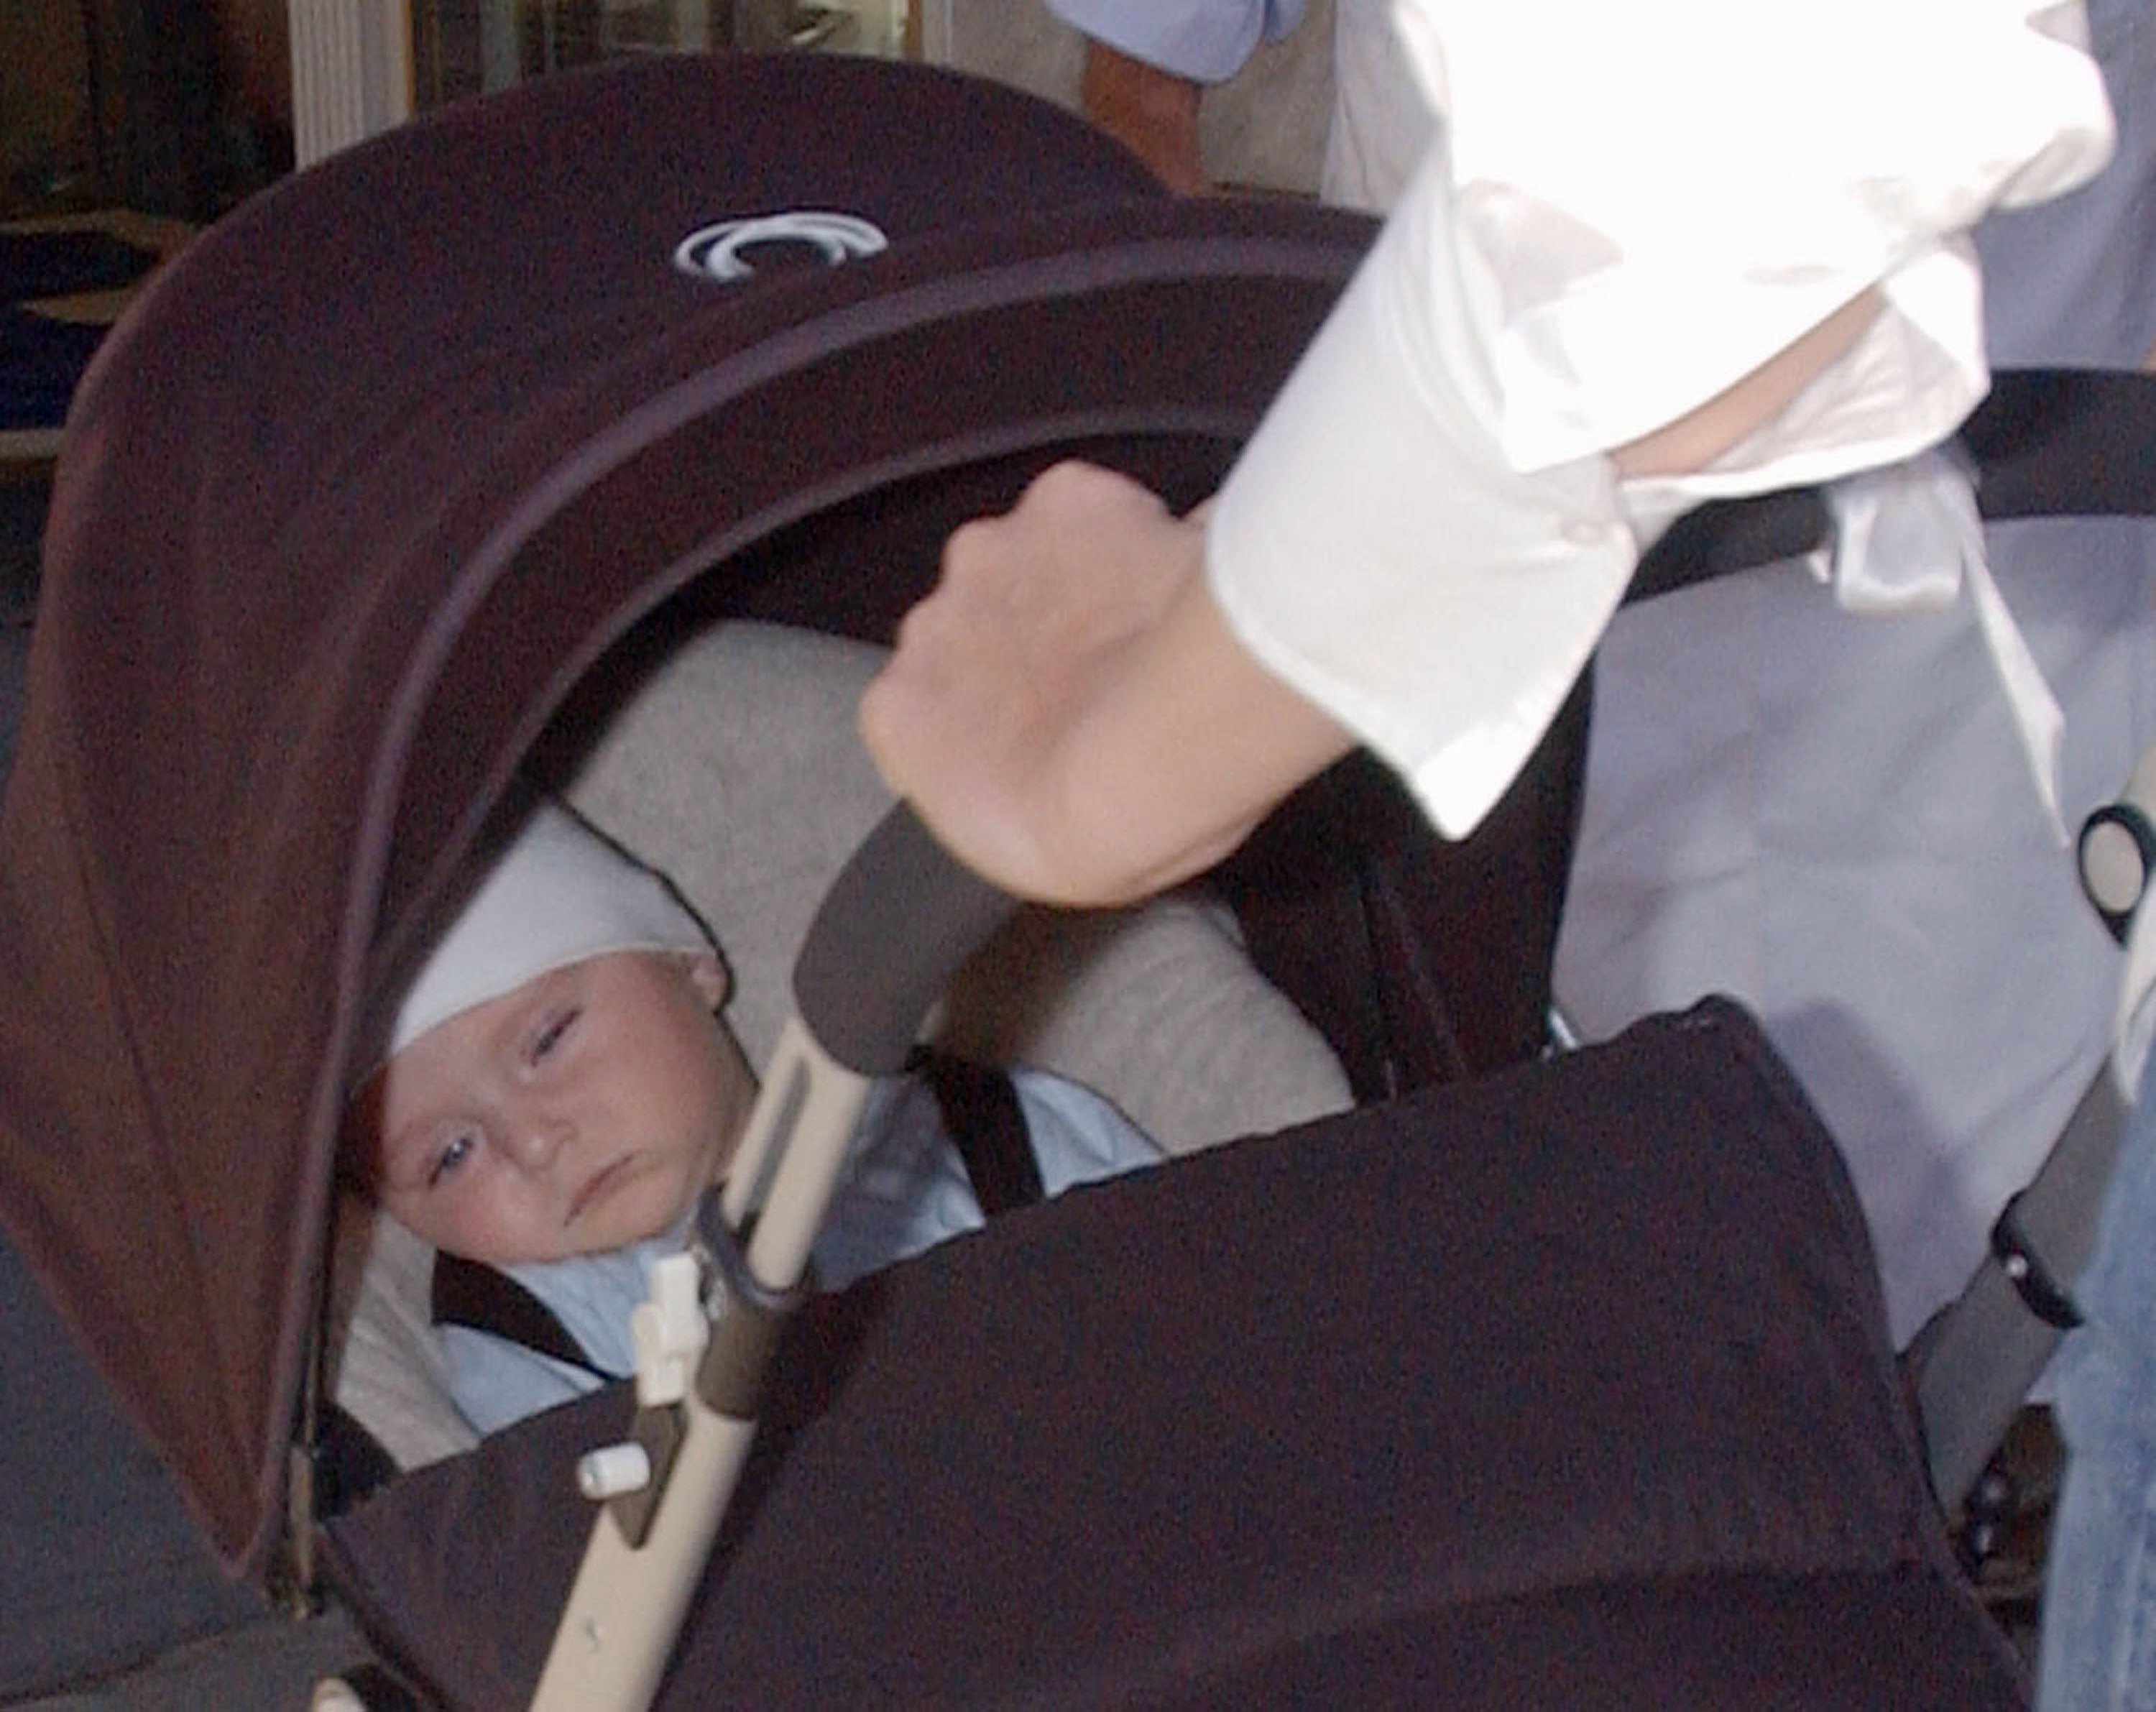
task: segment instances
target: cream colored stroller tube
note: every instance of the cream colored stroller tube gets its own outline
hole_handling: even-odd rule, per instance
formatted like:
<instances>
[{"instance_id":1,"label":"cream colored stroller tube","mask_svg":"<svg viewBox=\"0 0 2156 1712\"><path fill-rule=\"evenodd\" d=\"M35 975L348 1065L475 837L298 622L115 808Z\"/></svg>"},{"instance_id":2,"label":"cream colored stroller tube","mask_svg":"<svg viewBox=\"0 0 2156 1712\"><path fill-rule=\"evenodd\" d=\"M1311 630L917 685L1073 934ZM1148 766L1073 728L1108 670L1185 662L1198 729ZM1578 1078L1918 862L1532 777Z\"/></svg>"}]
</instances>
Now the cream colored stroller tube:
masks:
<instances>
[{"instance_id":1,"label":"cream colored stroller tube","mask_svg":"<svg viewBox=\"0 0 2156 1712\"><path fill-rule=\"evenodd\" d=\"M801 1284L872 1080L901 1070L923 1020L959 964L1011 911L1011 902L947 858L910 810L901 805L863 843L824 899L794 969L797 1016L781 1034L742 1149L726 1184L706 1195L688 1250L660 1262L634 1323L638 1407L629 1440L594 1450L578 1464L578 1484L601 1507L531 1704L535 1712L639 1712L653 1700L755 1432L764 1372Z\"/></svg>"}]
</instances>

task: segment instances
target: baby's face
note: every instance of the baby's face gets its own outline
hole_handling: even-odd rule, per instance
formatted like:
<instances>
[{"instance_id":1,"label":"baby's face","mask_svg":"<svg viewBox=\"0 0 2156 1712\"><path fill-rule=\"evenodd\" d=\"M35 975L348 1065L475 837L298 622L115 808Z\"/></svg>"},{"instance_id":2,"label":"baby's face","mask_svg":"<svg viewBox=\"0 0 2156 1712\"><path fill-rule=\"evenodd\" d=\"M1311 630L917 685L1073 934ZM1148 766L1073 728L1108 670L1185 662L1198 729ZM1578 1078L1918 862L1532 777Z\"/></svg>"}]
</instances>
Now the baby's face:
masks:
<instances>
[{"instance_id":1,"label":"baby's face","mask_svg":"<svg viewBox=\"0 0 2156 1712\"><path fill-rule=\"evenodd\" d=\"M439 1249L493 1264L554 1259L620 1247L662 1232L724 1171L754 1100L755 1082L731 1036L711 1015L724 984L716 959L645 951L598 955L549 974L441 1024L398 1052L366 1090L354 1121L379 1123L379 1200L393 1216Z\"/></svg>"}]
</instances>

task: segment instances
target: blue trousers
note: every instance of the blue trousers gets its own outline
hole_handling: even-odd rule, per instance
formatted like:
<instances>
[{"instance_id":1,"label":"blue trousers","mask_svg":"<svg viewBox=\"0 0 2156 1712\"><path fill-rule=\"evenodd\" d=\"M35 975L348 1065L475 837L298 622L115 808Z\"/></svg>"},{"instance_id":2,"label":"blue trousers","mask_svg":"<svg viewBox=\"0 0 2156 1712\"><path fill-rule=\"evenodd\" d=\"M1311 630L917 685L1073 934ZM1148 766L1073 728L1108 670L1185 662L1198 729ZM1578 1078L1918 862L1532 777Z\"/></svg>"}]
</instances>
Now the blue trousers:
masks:
<instances>
[{"instance_id":1,"label":"blue trousers","mask_svg":"<svg viewBox=\"0 0 2156 1712\"><path fill-rule=\"evenodd\" d=\"M2075 1292L2086 1323L2066 1339L2059 1357L2056 1411L2070 1455L2051 1545L2039 1671L2040 1712L2125 1712L2125 1709L2156 1709L2156 1057L2152 1057L2109 1189L2096 1256Z\"/></svg>"}]
</instances>

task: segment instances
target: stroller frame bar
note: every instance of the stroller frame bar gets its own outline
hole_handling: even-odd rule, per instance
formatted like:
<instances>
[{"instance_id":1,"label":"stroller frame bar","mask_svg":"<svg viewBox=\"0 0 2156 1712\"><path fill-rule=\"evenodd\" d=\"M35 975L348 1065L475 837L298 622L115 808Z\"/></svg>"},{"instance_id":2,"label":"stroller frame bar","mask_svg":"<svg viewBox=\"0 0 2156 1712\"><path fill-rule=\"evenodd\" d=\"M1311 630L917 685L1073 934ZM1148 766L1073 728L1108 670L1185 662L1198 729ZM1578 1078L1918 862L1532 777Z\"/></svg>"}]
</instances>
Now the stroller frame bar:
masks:
<instances>
[{"instance_id":1,"label":"stroller frame bar","mask_svg":"<svg viewBox=\"0 0 2156 1712\"><path fill-rule=\"evenodd\" d=\"M639 1335L639 1423L654 1415L668 1417L667 1448L647 1490L614 1496L599 1511L531 1704L536 1712L589 1712L595 1708L642 1709L652 1701L756 1430L756 1418L714 1406L706 1394L712 1370L738 1380L744 1362L759 1370L775 1342L768 1309L730 1311L723 1272L706 1252L697 1257L703 1307L713 1327L697 1381L675 1397L649 1396L646 1339ZM870 1084L826 1053L798 1018L783 1031L751 1119L741 1159L723 1190L719 1211L735 1232L757 1211L746 1260L757 1290L792 1293L800 1282ZM767 1180L769 1200L758 1212L754 1199ZM625 1500L637 1500L633 1524L621 1511ZM727 1330L744 1324L745 1350Z\"/></svg>"},{"instance_id":2,"label":"stroller frame bar","mask_svg":"<svg viewBox=\"0 0 2156 1712\"><path fill-rule=\"evenodd\" d=\"M694 1307L684 1316L669 1311L675 1279L654 1271L651 1300L636 1310L638 1412L629 1453L657 1463L644 1482L611 1496L597 1519L533 1700L535 1712L645 1708L654 1694L755 1433L762 1382L788 1303L796 1302L875 1074L896 1071L957 968L1013 911L1013 900L957 865L904 804L886 815L839 872L813 921L794 972L798 1014L784 1026L726 1184L704 1196L689 1255L660 1263L694 1268Z\"/></svg>"}]
</instances>

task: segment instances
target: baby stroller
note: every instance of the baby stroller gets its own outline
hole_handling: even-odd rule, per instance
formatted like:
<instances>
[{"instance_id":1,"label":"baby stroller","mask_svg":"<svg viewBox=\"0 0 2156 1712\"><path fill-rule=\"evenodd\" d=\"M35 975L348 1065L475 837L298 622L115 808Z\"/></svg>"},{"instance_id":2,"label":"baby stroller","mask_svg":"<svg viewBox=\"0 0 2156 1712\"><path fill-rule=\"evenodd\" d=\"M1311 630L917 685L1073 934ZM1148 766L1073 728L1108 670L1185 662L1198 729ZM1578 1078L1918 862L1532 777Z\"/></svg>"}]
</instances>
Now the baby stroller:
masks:
<instances>
[{"instance_id":1,"label":"baby stroller","mask_svg":"<svg viewBox=\"0 0 2156 1712\"><path fill-rule=\"evenodd\" d=\"M265 1573L283 1524L311 1549L321 1398L310 1375L326 1272L334 1136L356 1040L449 902L451 877L520 767L573 768L611 672L721 616L881 640L927 584L943 534L1067 455L1116 463L1181 502L1209 491L1367 242L1363 222L1305 207L1175 203L1075 122L1019 96L916 68L787 58L665 61L561 79L440 115L282 186L206 235L110 341L79 398L53 519L29 706L0 826L2 1209L234 1569ZM1746 1019L1717 1005L1544 1067L1537 1062L1585 712L1584 697L1482 835L1444 851L1378 773L1351 763L1296 799L1218 880L1256 960L1332 1044L1360 1109L1036 1209L802 1312L773 1359L757 1438L661 1693L666 1704L1743 1704L2016 1705L2022 1679L1953 1565L1883 1329L1861 1219L1819 1124ZM384 1487L326 1528L331 1574L387 1656L444 1704L521 1704L534 1684L592 1517L567 1478L576 1452L621 1436L629 1402L619 1387ZM1801 498L1712 513L1679 534L1647 578L1774 557L1817 522Z\"/></svg>"}]
</instances>

